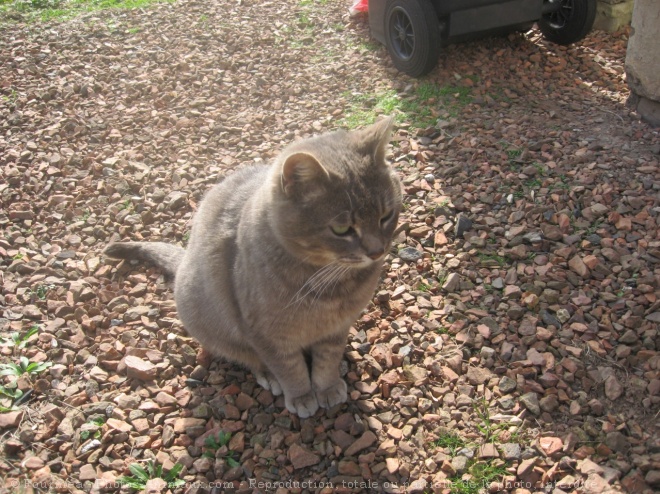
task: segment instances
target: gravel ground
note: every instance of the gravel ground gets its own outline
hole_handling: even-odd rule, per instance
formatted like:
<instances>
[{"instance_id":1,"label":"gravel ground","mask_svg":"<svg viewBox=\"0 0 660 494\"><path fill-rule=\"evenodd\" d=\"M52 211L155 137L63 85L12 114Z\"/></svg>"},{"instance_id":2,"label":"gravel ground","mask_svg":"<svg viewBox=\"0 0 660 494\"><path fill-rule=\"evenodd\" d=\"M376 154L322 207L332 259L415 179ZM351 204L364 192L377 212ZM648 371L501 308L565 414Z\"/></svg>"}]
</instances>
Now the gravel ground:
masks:
<instances>
[{"instance_id":1,"label":"gravel ground","mask_svg":"<svg viewBox=\"0 0 660 494\"><path fill-rule=\"evenodd\" d=\"M43 372L1 378L7 391L15 380L23 392L15 411L0 414L0 490L73 492L130 492L114 482L151 458L168 470L178 462L185 485L172 492L289 492L475 492L552 493L657 492L660 487L660 365L658 327L660 320L660 136L627 110L623 63L628 35L594 32L579 46L564 49L546 43L534 32L452 46L443 51L438 68L420 82L396 72L382 47L369 40L366 18L348 19L346 2L182 0L140 11L96 13L62 24L10 26L0 38L0 185L1 336L39 327L24 347L1 346L1 362L52 362ZM396 102L399 118L390 157L406 188L402 224L375 298L351 332L343 368L350 394L349 403L302 421L291 414L245 370L208 357L178 323L169 286L157 270L105 261L101 250L113 239L162 239L185 244L191 216L207 188L242 163L269 159L293 139L365 121L368 115L392 112L383 95ZM163 481L150 480L149 493L167 492ZM0 404L10 407L13 399L0 393ZM448 90L424 95L429 86Z\"/></svg>"}]
</instances>

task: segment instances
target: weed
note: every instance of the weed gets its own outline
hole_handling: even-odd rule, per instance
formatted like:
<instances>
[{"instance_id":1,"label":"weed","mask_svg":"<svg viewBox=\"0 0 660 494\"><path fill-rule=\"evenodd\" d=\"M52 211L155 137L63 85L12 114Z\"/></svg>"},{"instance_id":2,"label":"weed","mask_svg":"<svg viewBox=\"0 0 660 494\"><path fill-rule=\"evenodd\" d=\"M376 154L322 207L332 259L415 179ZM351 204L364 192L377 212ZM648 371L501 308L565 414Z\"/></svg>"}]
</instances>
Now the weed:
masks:
<instances>
[{"instance_id":1,"label":"weed","mask_svg":"<svg viewBox=\"0 0 660 494\"><path fill-rule=\"evenodd\" d=\"M525 194L523 190L515 190L513 193L514 198L517 199L521 199L525 197Z\"/></svg>"},{"instance_id":2,"label":"weed","mask_svg":"<svg viewBox=\"0 0 660 494\"><path fill-rule=\"evenodd\" d=\"M55 288L55 285L49 284L41 284L36 287L36 289L32 291L40 300L45 300L49 291Z\"/></svg>"},{"instance_id":3,"label":"weed","mask_svg":"<svg viewBox=\"0 0 660 494\"><path fill-rule=\"evenodd\" d=\"M299 6L303 7L312 6L316 4L320 5L324 5L327 4L328 0L300 0L299 5Z\"/></svg>"},{"instance_id":4,"label":"weed","mask_svg":"<svg viewBox=\"0 0 660 494\"><path fill-rule=\"evenodd\" d=\"M10 94L8 95L3 95L3 99L11 105L13 105L17 102L18 98L18 92L14 89L12 87Z\"/></svg>"},{"instance_id":5,"label":"weed","mask_svg":"<svg viewBox=\"0 0 660 494\"><path fill-rule=\"evenodd\" d=\"M164 1L169 2L174 0L2 0L0 4L0 22L10 21L14 14L20 14L21 21L34 22L51 20L56 19L65 20L73 18L83 13L112 9L132 9L141 8Z\"/></svg>"},{"instance_id":6,"label":"weed","mask_svg":"<svg viewBox=\"0 0 660 494\"><path fill-rule=\"evenodd\" d=\"M19 359L19 364L9 363L0 365L0 376L13 375L18 377L25 374L31 375L40 373L48 368L52 366L52 362L30 362L28 358L22 355Z\"/></svg>"},{"instance_id":7,"label":"weed","mask_svg":"<svg viewBox=\"0 0 660 494\"><path fill-rule=\"evenodd\" d=\"M88 429L80 431L80 436L82 440L86 440L92 436L98 440L101 436L101 432L100 428L105 422L104 418L99 417L91 420L86 423L91 426L95 426L99 428L95 430Z\"/></svg>"},{"instance_id":8,"label":"weed","mask_svg":"<svg viewBox=\"0 0 660 494\"><path fill-rule=\"evenodd\" d=\"M489 485L494 481L502 477L508 473L503 466L496 465L489 462L472 462L468 468L469 477L456 477L448 480L447 485L450 489L452 494L478 494L488 489Z\"/></svg>"},{"instance_id":9,"label":"weed","mask_svg":"<svg viewBox=\"0 0 660 494\"><path fill-rule=\"evenodd\" d=\"M409 121L413 127L422 128L434 125L443 109L450 117L456 116L463 107L469 103L471 99L469 87L441 86L427 82L419 85L412 95L400 95L394 90L383 91L373 96L358 94L344 94L349 100L349 108L342 124L350 128L367 125L373 123L378 115L382 114L386 115L395 114L397 121Z\"/></svg>"},{"instance_id":10,"label":"weed","mask_svg":"<svg viewBox=\"0 0 660 494\"><path fill-rule=\"evenodd\" d=\"M0 405L0 412L5 412L10 411L15 409L16 402L21 398L24 394L22 390L18 389L16 379L10 383L4 385L0 385L0 401L7 402L4 404L9 404L9 407Z\"/></svg>"},{"instance_id":11,"label":"weed","mask_svg":"<svg viewBox=\"0 0 660 494\"><path fill-rule=\"evenodd\" d=\"M460 436L455 433L451 431L447 431L446 433L442 435L436 440L431 444L436 448L441 448L448 449L452 457L461 449L467 445L467 444Z\"/></svg>"},{"instance_id":12,"label":"weed","mask_svg":"<svg viewBox=\"0 0 660 494\"><path fill-rule=\"evenodd\" d=\"M419 291L424 292L428 292L431 290L431 286L425 283L420 283L417 288Z\"/></svg>"},{"instance_id":13,"label":"weed","mask_svg":"<svg viewBox=\"0 0 660 494\"><path fill-rule=\"evenodd\" d=\"M0 337L0 345L13 347L16 349L23 349L27 344L30 337L39 332L39 327L35 325L28 329L26 333L22 336L17 332L12 332L8 338Z\"/></svg>"},{"instance_id":14,"label":"weed","mask_svg":"<svg viewBox=\"0 0 660 494\"><path fill-rule=\"evenodd\" d=\"M482 398L474 401L472 405L478 419L476 426L483 436L483 441L486 443L490 442L495 438L497 431L501 428L501 424L493 424L490 417L490 412L488 408L488 402Z\"/></svg>"},{"instance_id":15,"label":"weed","mask_svg":"<svg viewBox=\"0 0 660 494\"><path fill-rule=\"evenodd\" d=\"M215 458L217 451L227 446L231 438L231 432L220 431L214 436L209 436L205 439L204 446L210 450L205 452L203 456ZM236 467L241 465L234 459L235 452L228 450L224 456L227 464L232 468Z\"/></svg>"},{"instance_id":16,"label":"weed","mask_svg":"<svg viewBox=\"0 0 660 494\"><path fill-rule=\"evenodd\" d=\"M525 182L526 187L530 188L531 189L539 188L542 186L542 182L540 179L536 178L531 178Z\"/></svg>"},{"instance_id":17,"label":"weed","mask_svg":"<svg viewBox=\"0 0 660 494\"><path fill-rule=\"evenodd\" d=\"M332 28L337 32L342 32L345 30L345 26L341 23L337 22L332 24Z\"/></svg>"},{"instance_id":18,"label":"weed","mask_svg":"<svg viewBox=\"0 0 660 494\"><path fill-rule=\"evenodd\" d=\"M535 161L535 162L531 165L535 167L540 175L545 175L546 170L545 169L541 163Z\"/></svg>"},{"instance_id":19,"label":"weed","mask_svg":"<svg viewBox=\"0 0 660 494\"><path fill-rule=\"evenodd\" d=\"M602 224L602 220L600 219L598 220L597 220L592 224L587 229L585 233L587 235L591 235L595 233L601 226Z\"/></svg>"},{"instance_id":20,"label":"weed","mask_svg":"<svg viewBox=\"0 0 660 494\"><path fill-rule=\"evenodd\" d=\"M130 465L129 470L132 475L119 477L116 482L136 490L144 490L147 482L151 479L160 478L166 482L168 488L173 489L185 485L185 480L177 478L183 468L182 464L176 463L169 472L163 474L163 469L162 465L154 463L152 459L146 463L146 469L140 465L136 463Z\"/></svg>"},{"instance_id":21,"label":"weed","mask_svg":"<svg viewBox=\"0 0 660 494\"><path fill-rule=\"evenodd\" d=\"M504 267L508 262L507 258L503 256L496 254L478 253L477 256L479 258L481 265L486 267L491 266L495 266Z\"/></svg>"},{"instance_id":22,"label":"weed","mask_svg":"<svg viewBox=\"0 0 660 494\"><path fill-rule=\"evenodd\" d=\"M22 253L16 253L12 258L12 260L20 260L24 258L26 256Z\"/></svg>"},{"instance_id":23,"label":"weed","mask_svg":"<svg viewBox=\"0 0 660 494\"><path fill-rule=\"evenodd\" d=\"M380 48L380 44L370 41L364 41L364 40L359 43L359 47L362 52L372 52L376 51Z\"/></svg>"}]
</instances>

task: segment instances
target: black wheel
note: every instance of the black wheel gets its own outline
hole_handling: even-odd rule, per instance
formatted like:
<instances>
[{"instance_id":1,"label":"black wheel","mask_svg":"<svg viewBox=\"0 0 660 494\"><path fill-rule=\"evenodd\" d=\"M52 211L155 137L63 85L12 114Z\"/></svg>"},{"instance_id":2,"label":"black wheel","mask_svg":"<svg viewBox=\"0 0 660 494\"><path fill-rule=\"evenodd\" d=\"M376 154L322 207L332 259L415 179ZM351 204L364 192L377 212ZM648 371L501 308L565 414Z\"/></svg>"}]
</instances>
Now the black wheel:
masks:
<instances>
[{"instance_id":1,"label":"black wheel","mask_svg":"<svg viewBox=\"0 0 660 494\"><path fill-rule=\"evenodd\" d=\"M548 40L557 44L566 45L579 41L585 37L590 31L595 20L597 0L551 0L559 5L557 9L543 15L539 22L539 27L544 37Z\"/></svg>"},{"instance_id":2,"label":"black wheel","mask_svg":"<svg viewBox=\"0 0 660 494\"><path fill-rule=\"evenodd\" d=\"M427 0L389 0L386 5L385 18L385 30L386 44L391 58L396 68L412 77L419 77L431 71L437 63L440 50L440 27L437 15L431 3Z\"/></svg>"}]
</instances>

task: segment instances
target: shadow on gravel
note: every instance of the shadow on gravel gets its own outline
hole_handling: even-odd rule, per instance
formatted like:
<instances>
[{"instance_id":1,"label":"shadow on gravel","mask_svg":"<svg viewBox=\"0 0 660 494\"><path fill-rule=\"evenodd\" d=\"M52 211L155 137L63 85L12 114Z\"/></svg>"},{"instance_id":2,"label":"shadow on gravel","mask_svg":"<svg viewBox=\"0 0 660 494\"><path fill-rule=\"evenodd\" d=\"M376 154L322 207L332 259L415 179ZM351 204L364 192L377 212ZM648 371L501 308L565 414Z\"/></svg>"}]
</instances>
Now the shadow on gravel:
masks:
<instances>
[{"instance_id":1,"label":"shadow on gravel","mask_svg":"<svg viewBox=\"0 0 660 494\"><path fill-rule=\"evenodd\" d=\"M394 71L383 49L369 42L366 22L348 20L342 2L203 2L188 0L139 11L101 13L45 28L17 25L0 38L0 236L2 365L52 362L50 368L2 376L0 405L13 410L0 414L3 453L0 474L7 486L41 483L75 492L121 492L115 481L123 476L147 484L136 465L172 467L185 486L171 486L173 492L477 492L484 486L492 492L651 492L659 487L658 445L660 278L658 135L627 111L623 64L626 34L592 33L582 45L565 49L545 44L532 33L447 47L437 68L421 82ZM290 141L347 124L358 126L389 110L399 117L389 159L402 178L405 201L402 225L372 303L351 331L342 368L351 393L349 403L300 422L244 371L219 361L210 362L180 326L166 280L152 268L109 264L100 253L112 239L187 241L189 221L206 189L243 163L270 159Z\"/></svg>"}]
</instances>

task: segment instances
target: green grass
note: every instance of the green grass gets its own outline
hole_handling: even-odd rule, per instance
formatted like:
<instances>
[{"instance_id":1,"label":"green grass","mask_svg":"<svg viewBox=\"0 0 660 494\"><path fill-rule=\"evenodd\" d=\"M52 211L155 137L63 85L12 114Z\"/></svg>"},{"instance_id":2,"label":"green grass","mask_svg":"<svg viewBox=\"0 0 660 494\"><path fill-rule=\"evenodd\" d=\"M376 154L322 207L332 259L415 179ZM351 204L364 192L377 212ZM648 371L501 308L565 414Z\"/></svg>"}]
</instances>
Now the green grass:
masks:
<instances>
[{"instance_id":1,"label":"green grass","mask_svg":"<svg viewBox=\"0 0 660 494\"><path fill-rule=\"evenodd\" d=\"M82 440L86 440L92 437L97 439L101 439L101 431L100 427L105 423L105 418L95 418L87 422L88 424L93 425L99 427L96 431L88 430L83 430L79 433Z\"/></svg>"},{"instance_id":2,"label":"green grass","mask_svg":"<svg viewBox=\"0 0 660 494\"><path fill-rule=\"evenodd\" d=\"M73 18L83 13L112 9L132 9L143 8L156 3L171 2L175 0L0 0L0 22L8 22L19 20L26 22L34 22L54 20L65 20Z\"/></svg>"},{"instance_id":3,"label":"green grass","mask_svg":"<svg viewBox=\"0 0 660 494\"><path fill-rule=\"evenodd\" d=\"M214 436L208 436L205 440L204 445L207 450L202 455L211 458L215 458L218 450L228 445L231 438L231 432L220 431ZM227 464L231 469L241 465L235 458L236 454L233 450L227 450L225 454L223 455Z\"/></svg>"},{"instance_id":4,"label":"green grass","mask_svg":"<svg viewBox=\"0 0 660 494\"><path fill-rule=\"evenodd\" d=\"M168 488L173 489L185 485L185 480L177 478L183 468L182 464L176 463L169 472L164 472L162 465L154 463L153 459L146 462L146 469L140 465L136 463L129 465L130 476L124 476L117 478L117 482L122 485L126 485L135 490L144 490L147 482L151 479L158 478L165 480Z\"/></svg>"},{"instance_id":5,"label":"green grass","mask_svg":"<svg viewBox=\"0 0 660 494\"><path fill-rule=\"evenodd\" d=\"M540 179L536 178L531 178L533 179L529 179L525 182L525 186L531 189L535 188L539 188L542 186L542 182Z\"/></svg>"},{"instance_id":6,"label":"green grass","mask_svg":"<svg viewBox=\"0 0 660 494\"><path fill-rule=\"evenodd\" d=\"M478 419L476 423L476 427L483 436L483 442L486 443L490 442L497 437L498 433L503 427L506 428L506 424L494 424L490 418L490 412L488 408L488 403L484 398L473 401L473 408Z\"/></svg>"},{"instance_id":7,"label":"green grass","mask_svg":"<svg viewBox=\"0 0 660 494\"><path fill-rule=\"evenodd\" d=\"M460 477L456 477L449 479L448 484L452 494L478 494L481 492L487 492L490 483L503 477L508 473L504 467L490 462L477 461L472 463L468 468L470 478Z\"/></svg>"},{"instance_id":8,"label":"green grass","mask_svg":"<svg viewBox=\"0 0 660 494\"><path fill-rule=\"evenodd\" d=\"M481 262L482 265L485 266L498 265L499 267L503 267L509 263L507 257L496 254L478 253L477 256Z\"/></svg>"},{"instance_id":9,"label":"green grass","mask_svg":"<svg viewBox=\"0 0 660 494\"><path fill-rule=\"evenodd\" d=\"M29 338L35 334L37 334L39 330L39 326L33 325L27 330L25 334L21 335L17 332L12 332L8 338L0 337L0 346L8 346L20 350L26 347L28 343Z\"/></svg>"},{"instance_id":10,"label":"green grass","mask_svg":"<svg viewBox=\"0 0 660 494\"><path fill-rule=\"evenodd\" d=\"M470 89L466 87L458 87L450 85L441 86L428 82L424 82L417 87L412 95L402 95L393 90L386 90L373 95L349 93L344 95L348 100L349 107L343 120L342 125L349 128L355 128L373 123L379 115L387 115L394 114L398 122L407 122L417 128L423 128L435 125L439 117L454 117L458 115L461 109L471 101Z\"/></svg>"},{"instance_id":11,"label":"green grass","mask_svg":"<svg viewBox=\"0 0 660 494\"><path fill-rule=\"evenodd\" d=\"M498 460L490 462L473 459L468 462L467 474L447 479L447 483L446 487L451 489L451 494L479 494L483 488L487 490L491 482L499 479L508 473L502 461ZM454 457L463 448L470 445L453 431L448 430L430 445L433 447L449 450L450 456Z\"/></svg>"},{"instance_id":12,"label":"green grass","mask_svg":"<svg viewBox=\"0 0 660 494\"><path fill-rule=\"evenodd\" d=\"M441 448L449 450L451 456L454 456L456 453L458 451L467 445L466 441L454 432L449 431L444 434L440 436L437 440L433 441L432 446L436 448Z\"/></svg>"},{"instance_id":13,"label":"green grass","mask_svg":"<svg viewBox=\"0 0 660 494\"><path fill-rule=\"evenodd\" d=\"M0 376L14 376L19 377L25 374L29 375L38 374L52 366L52 362L31 362L26 356L20 356L18 365L11 362L0 365Z\"/></svg>"}]
</instances>

